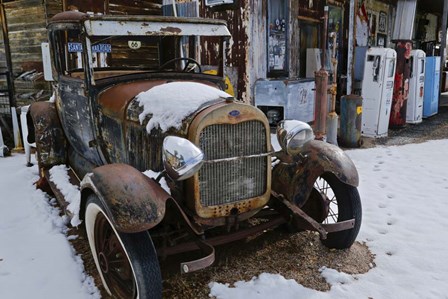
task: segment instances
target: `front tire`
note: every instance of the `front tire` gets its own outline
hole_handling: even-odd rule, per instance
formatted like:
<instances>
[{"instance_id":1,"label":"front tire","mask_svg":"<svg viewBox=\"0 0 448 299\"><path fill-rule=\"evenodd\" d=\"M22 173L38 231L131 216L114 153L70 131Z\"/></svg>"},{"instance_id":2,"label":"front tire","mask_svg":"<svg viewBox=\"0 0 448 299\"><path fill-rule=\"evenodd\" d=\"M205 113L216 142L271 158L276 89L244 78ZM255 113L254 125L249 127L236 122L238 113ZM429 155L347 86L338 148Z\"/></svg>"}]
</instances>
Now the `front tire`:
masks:
<instances>
[{"instance_id":1,"label":"front tire","mask_svg":"<svg viewBox=\"0 0 448 299\"><path fill-rule=\"evenodd\" d=\"M91 194L87 200L85 215L85 223L89 244L99 273L104 287L108 294L116 298L136 298L145 299L162 298L162 282L159 264L154 246L148 232L130 233L125 233L117 232L112 223L107 215L106 210L103 204L95 194Z\"/></svg>"},{"instance_id":2,"label":"front tire","mask_svg":"<svg viewBox=\"0 0 448 299\"><path fill-rule=\"evenodd\" d=\"M318 177L315 183L309 199L302 208L305 212L319 222L326 224L335 223L355 218L355 224L352 229L329 233L326 239L321 242L328 248L342 249L349 248L354 242L359 232L362 218L362 210L360 197L356 187L345 184L332 174L328 173Z\"/></svg>"}]
</instances>

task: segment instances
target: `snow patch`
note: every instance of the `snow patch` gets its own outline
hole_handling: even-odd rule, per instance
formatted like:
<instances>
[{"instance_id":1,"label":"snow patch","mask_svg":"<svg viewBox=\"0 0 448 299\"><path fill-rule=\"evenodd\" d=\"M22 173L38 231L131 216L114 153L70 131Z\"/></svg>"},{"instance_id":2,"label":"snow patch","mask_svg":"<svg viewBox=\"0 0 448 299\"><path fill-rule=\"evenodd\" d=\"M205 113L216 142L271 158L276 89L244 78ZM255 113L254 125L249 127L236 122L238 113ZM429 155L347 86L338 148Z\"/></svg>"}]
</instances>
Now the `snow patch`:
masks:
<instances>
[{"instance_id":1,"label":"snow patch","mask_svg":"<svg viewBox=\"0 0 448 299\"><path fill-rule=\"evenodd\" d=\"M52 167L49 172L50 172L50 180L54 183L64 196L65 200L70 204L66 208L73 214L72 218L70 222L72 226L76 227L81 224L79 217L80 203L81 197L79 187L74 185L69 182L69 176L68 174L69 168L64 165L58 165Z\"/></svg>"},{"instance_id":2,"label":"snow patch","mask_svg":"<svg viewBox=\"0 0 448 299\"><path fill-rule=\"evenodd\" d=\"M323 278L330 284L332 285L343 284L348 284L354 281L354 277L348 274L341 272L338 271L334 269L328 268L324 266L319 269Z\"/></svg>"},{"instance_id":3,"label":"snow patch","mask_svg":"<svg viewBox=\"0 0 448 299\"><path fill-rule=\"evenodd\" d=\"M235 283L234 287L232 287L228 284L223 284L215 282L210 283L209 286L211 290L210 296L214 296L219 299L243 299L252 298L256 299L271 298L293 299L302 298L309 298L316 292L313 290L307 289L300 285L293 279L286 279L282 276L277 274L262 273L257 277L252 278L249 282L239 281Z\"/></svg>"},{"instance_id":4,"label":"snow patch","mask_svg":"<svg viewBox=\"0 0 448 299\"><path fill-rule=\"evenodd\" d=\"M159 176L160 172L155 172L151 170L146 170L148 171L143 172L143 174L150 178L154 179L154 180ZM171 195L171 191L167 184L167 183L164 177L162 177L159 182L161 186L167 193Z\"/></svg>"},{"instance_id":5,"label":"snow patch","mask_svg":"<svg viewBox=\"0 0 448 299\"><path fill-rule=\"evenodd\" d=\"M139 93L136 98L140 106L143 106L143 112L138 116L141 124L149 114L151 117L146 127L148 134L154 128L160 127L163 132L165 132L172 127L176 129L180 128L184 118L200 108L204 103L222 98L232 97L228 93L213 87L199 83L193 82L173 82L153 87L147 91Z\"/></svg>"}]
</instances>

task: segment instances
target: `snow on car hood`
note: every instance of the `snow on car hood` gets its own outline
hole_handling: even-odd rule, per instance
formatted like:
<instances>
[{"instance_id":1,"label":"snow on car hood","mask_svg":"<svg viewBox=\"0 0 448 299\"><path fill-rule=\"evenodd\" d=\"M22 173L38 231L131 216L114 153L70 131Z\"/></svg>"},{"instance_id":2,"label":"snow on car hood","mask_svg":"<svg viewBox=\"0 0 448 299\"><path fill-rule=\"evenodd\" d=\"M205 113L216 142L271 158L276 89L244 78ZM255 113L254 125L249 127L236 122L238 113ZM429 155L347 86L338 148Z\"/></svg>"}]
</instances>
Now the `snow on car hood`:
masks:
<instances>
[{"instance_id":1,"label":"snow on car hood","mask_svg":"<svg viewBox=\"0 0 448 299\"><path fill-rule=\"evenodd\" d=\"M216 88L204 84L193 82L170 82L172 83L163 84L152 88L147 91L139 93L136 98L140 106L143 106L143 112L138 116L141 124L145 119L147 115L152 115L146 127L148 134L154 128L159 127L164 132L171 128L180 129L182 125L182 120L187 116L199 109L204 103L221 98L233 97L225 92Z\"/></svg>"}]
</instances>

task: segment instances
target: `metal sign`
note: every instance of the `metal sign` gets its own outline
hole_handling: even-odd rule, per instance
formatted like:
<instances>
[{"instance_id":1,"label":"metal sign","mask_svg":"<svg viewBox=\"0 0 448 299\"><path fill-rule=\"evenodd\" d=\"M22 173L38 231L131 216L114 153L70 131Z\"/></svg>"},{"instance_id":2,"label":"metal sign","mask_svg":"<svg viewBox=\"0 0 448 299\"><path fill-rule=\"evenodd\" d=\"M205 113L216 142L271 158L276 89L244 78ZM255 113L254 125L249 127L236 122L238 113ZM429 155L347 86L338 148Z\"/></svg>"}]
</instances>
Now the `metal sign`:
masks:
<instances>
[{"instance_id":1,"label":"metal sign","mask_svg":"<svg viewBox=\"0 0 448 299\"><path fill-rule=\"evenodd\" d=\"M141 41L130 41L132 40L128 41L128 44L129 48L134 49L132 50L136 50L140 48L141 48Z\"/></svg>"},{"instance_id":2,"label":"metal sign","mask_svg":"<svg viewBox=\"0 0 448 299\"><path fill-rule=\"evenodd\" d=\"M95 53L111 53L111 45L109 44L96 44L92 46L92 52ZM69 42L68 45L68 51L71 53L77 52L81 52L83 51L83 47L81 43L71 42Z\"/></svg>"},{"instance_id":3,"label":"metal sign","mask_svg":"<svg viewBox=\"0 0 448 299\"><path fill-rule=\"evenodd\" d=\"M205 5L208 6L214 6L228 4L233 4L234 2L234 0L205 0Z\"/></svg>"}]
</instances>

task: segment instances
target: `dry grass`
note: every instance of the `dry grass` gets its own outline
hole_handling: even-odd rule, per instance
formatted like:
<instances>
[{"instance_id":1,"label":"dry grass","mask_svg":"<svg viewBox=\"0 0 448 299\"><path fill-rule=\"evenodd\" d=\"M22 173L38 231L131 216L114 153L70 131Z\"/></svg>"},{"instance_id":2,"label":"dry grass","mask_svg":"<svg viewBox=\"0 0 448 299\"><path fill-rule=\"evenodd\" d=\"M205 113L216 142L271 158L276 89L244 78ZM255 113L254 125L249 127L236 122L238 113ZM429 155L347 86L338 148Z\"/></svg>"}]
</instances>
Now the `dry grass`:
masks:
<instances>
[{"instance_id":1,"label":"dry grass","mask_svg":"<svg viewBox=\"0 0 448 299\"><path fill-rule=\"evenodd\" d=\"M212 266L202 270L188 274L180 274L179 262L191 259L191 255L185 253L183 256L171 257L166 261L161 263L164 281L163 285L164 289L163 298L184 299L190 299L209 298L209 282L227 283L231 285L236 282L242 280L246 281L264 272L281 274L288 279L293 279L304 286L322 291L330 290L330 285L321 277L319 269L324 266L351 274L358 274L367 272L374 264L374 257L365 244L355 242L351 248L346 250L330 250L322 245L317 234L310 231L293 234L289 234L275 229L257 237L221 246L216 248L216 260ZM78 235L77 239L71 241L77 253L81 255L87 273L93 277L104 298L109 298L101 287L101 282L92 258L83 226L78 229L71 229L70 234Z\"/></svg>"},{"instance_id":2,"label":"dry grass","mask_svg":"<svg viewBox=\"0 0 448 299\"><path fill-rule=\"evenodd\" d=\"M214 265L198 272L183 275L170 271L164 270L164 298L209 298L209 289L208 284L212 281L231 284L240 280L248 280L264 272L281 274L288 279L293 279L304 286L322 291L330 290L330 285L321 277L319 269L324 266L352 274L364 273L374 266L373 257L365 244L356 243L348 250L329 250L320 243L318 235L313 232L304 232L291 235L272 231L256 239L243 242L238 242L217 248L217 257Z\"/></svg>"}]
</instances>

